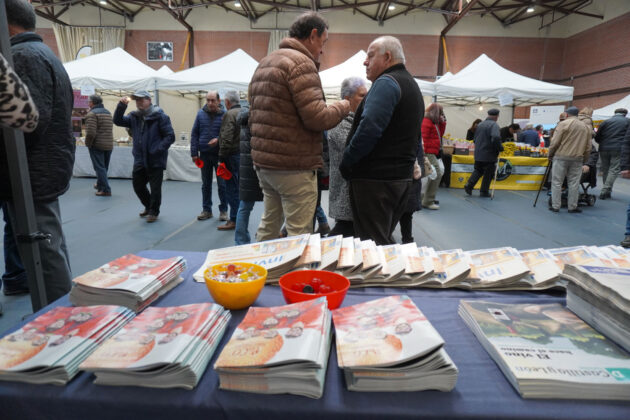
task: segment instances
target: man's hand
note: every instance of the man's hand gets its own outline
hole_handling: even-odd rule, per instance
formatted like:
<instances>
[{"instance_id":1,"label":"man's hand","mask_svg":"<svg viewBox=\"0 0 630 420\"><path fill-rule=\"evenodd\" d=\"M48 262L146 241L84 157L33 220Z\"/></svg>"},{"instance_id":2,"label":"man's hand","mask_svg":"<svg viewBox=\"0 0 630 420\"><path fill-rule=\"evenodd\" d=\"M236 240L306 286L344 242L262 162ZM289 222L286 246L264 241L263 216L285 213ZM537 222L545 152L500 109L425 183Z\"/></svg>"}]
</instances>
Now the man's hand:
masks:
<instances>
[{"instance_id":1,"label":"man's hand","mask_svg":"<svg viewBox=\"0 0 630 420\"><path fill-rule=\"evenodd\" d=\"M582 168L582 172L585 173L589 173L590 171L590 167L587 165L583 165Z\"/></svg>"},{"instance_id":2,"label":"man's hand","mask_svg":"<svg viewBox=\"0 0 630 420\"><path fill-rule=\"evenodd\" d=\"M623 179L624 178L630 178L630 170L624 170L620 172L620 173Z\"/></svg>"},{"instance_id":3,"label":"man's hand","mask_svg":"<svg viewBox=\"0 0 630 420\"><path fill-rule=\"evenodd\" d=\"M196 163L198 158L197 156L193 156L192 159L192 161L195 165Z\"/></svg>"},{"instance_id":4,"label":"man's hand","mask_svg":"<svg viewBox=\"0 0 630 420\"><path fill-rule=\"evenodd\" d=\"M120 98L120 102L126 105L131 101L131 98L127 96Z\"/></svg>"},{"instance_id":5,"label":"man's hand","mask_svg":"<svg viewBox=\"0 0 630 420\"><path fill-rule=\"evenodd\" d=\"M217 144L218 142L218 138L215 138L211 139L208 143L209 146L213 146Z\"/></svg>"}]
</instances>

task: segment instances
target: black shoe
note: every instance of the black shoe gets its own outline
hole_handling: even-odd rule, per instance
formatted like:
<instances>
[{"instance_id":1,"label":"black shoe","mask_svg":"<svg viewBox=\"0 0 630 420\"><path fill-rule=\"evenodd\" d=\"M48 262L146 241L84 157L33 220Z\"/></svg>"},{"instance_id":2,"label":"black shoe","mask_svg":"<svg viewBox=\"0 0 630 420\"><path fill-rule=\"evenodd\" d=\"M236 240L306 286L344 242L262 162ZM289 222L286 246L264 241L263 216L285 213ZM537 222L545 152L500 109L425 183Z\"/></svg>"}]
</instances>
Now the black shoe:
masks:
<instances>
[{"instance_id":1,"label":"black shoe","mask_svg":"<svg viewBox=\"0 0 630 420\"><path fill-rule=\"evenodd\" d=\"M472 188L467 185L466 186L465 184L464 189L467 195L471 196L472 194Z\"/></svg>"},{"instance_id":2,"label":"black shoe","mask_svg":"<svg viewBox=\"0 0 630 420\"><path fill-rule=\"evenodd\" d=\"M621 246L625 248L630 248L630 235L626 235L624 239L620 243Z\"/></svg>"},{"instance_id":3,"label":"black shoe","mask_svg":"<svg viewBox=\"0 0 630 420\"><path fill-rule=\"evenodd\" d=\"M611 199L611 192L601 192L599 196L599 198L600 200Z\"/></svg>"},{"instance_id":4,"label":"black shoe","mask_svg":"<svg viewBox=\"0 0 630 420\"><path fill-rule=\"evenodd\" d=\"M484 197L487 198L491 197L490 193L486 192L480 192L480 197Z\"/></svg>"},{"instance_id":5,"label":"black shoe","mask_svg":"<svg viewBox=\"0 0 630 420\"><path fill-rule=\"evenodd\" d=\"M437 205L439 205L439 201L438 200L434 200L433 203Z\"/></svg>"},{"instance_id":6,"label":"black shoe","mask_svg":"<svg viewBox=\"0 0 630 420\"><path fill-rule=\"evenodd\" d=\"M552 207L549 207L548 209L553 212L558 213L559 211L560 210Z\"/></svg>"},{"instance_id":7,"label":"black shoe","mask_svg":"<svg viewBox=\"0 0 630 420\"><path fill-rule=\"evenodd\" d=\"M29 289L27 285L23 284L10 285L5 282L3 286L3 294L6 296L14 296L27 294L29 293Z\"/></svg>"},{"instance_id":8,"label":"black shoe","mask_svg":"<svg viewBox=\"0 0 630 420\"><path fill-rule=\"evenodd\" d=\"M145 217L149 215L149 210L147 209L146 208L143 212L139 213L140 218L141 217Z\"/></svg>"},{"instance_id":9,"label":"black shoe","mask_svg":"<svg viewBox=\"0 0 630 420\"><path fill-rule=\"evenodd\" d=\"M153 223L158 220L158 216L157 215L149 214L146 219L146 222L149 223Z\"/></svg>"},{"instance_id":10,"label":"black shoe","mask_svg":"<svg viewBox=\"0 0 630 420\"><path fill-rule=\"evenodd\" d=\"M576 209L572 209L568 210L568 213L582 213L582 210L579 208L574 208Z\"/></svg>"}]
</instances>

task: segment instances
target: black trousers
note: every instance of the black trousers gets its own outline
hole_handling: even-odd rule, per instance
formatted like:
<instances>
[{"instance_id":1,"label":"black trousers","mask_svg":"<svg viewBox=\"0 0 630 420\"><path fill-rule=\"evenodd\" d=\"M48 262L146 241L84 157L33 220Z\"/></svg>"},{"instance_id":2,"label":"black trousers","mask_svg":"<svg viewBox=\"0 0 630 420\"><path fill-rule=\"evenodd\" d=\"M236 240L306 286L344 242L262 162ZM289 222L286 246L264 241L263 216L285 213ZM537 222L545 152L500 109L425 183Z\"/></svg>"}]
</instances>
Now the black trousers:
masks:
<instances>
[{"instance_id":1,"label":"black trousers","mask_svg":"<svg viewBox=\"0 0 630 420\"><path fill-rule=\"evenodd\" d=\"M354 236L354 226L352 221L342 220L336 220L334 228L328 233L329 237L338 235L342 235L344 237L349 237Z\"/></svg>"},{"instance_id":2,"label":"black trousers","mask_svg":"<svg viewBox=\"0 0 630 420\"><path fill-rule=\"evenodd\" d=\"M362 240L373 239L377 245L395 244L392 234L407 206L408 194L412 184L411 180L378 180L354 179L350 182L350 198L352 210L355 236Z\"/></svg>"},{"instance_id":3,"label":"black trousers","mask_svg":"<svg viewBox=\"0 0 630 420\"><path fill-rule=\"evenodd\" d=\"M406 212L401 215L400 221L400 228L402 239L402 243L410 243L415 241L412 235L412 224L413 212Z\"/></svg>"},{"instance_id":4,"label":"black trousers","mask_svg":"<svg viewBox=\"0 0 630 420\"><path fill-rule=\"evenodd\" d=\"M480 193L489 193L490 184L494 176L495 170L495 166L496 162L485 162L475 161L474 166L474 170L467 183L467 184L472 190L478 181L481 176L483 176L483 178L480 189Z\"/></svg>"},{"instance_id":5,"label":"black trousers","mask_svg":"<svg viewBox=\"0 0 630 420\"><path fill-rule=\"evenodd\" d=\"M132 175L132 182L134 191L144 207L152 215L159 215L161 203L161 192L163 176L163 169L159 168L149 168L139 167L134 169ZM148 183L151 191L146 187Z\"/></svg>"}]
</instances>

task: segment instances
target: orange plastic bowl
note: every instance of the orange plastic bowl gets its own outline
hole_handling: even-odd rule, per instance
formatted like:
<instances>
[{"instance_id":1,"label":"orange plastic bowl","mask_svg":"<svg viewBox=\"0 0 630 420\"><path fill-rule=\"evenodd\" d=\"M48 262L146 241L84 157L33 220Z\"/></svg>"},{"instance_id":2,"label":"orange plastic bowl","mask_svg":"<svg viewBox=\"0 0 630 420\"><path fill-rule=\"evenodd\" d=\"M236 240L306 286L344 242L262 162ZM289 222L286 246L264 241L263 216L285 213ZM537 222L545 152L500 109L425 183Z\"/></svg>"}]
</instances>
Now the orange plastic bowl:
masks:
<instances>
[{"instance_id":1,"label":"orange plastic bowl","mask_svg":"<svg viewBox=\"0 0 630 420\"><path fill-rule=\"evenodd\" d=\"M242 262L232 262L234 263L217 264L207 269L204 274L205 283L214 301L227 309L237 310L246 308L253 304L264 287L267 276L267 271L264 267L254 264ZM233 264L242 269L247 270L251 268L253 272L259 276L257 279L239 283L233 283L221 282L213 279L213 276L220 272L226 271L228 264Z\"/></svg>"},{"instance_id":2,"label":"orange plastic bowl","mask_svg":"<svg viewBox=\"0 0 630 420\"><path fill-rule=\"evenodd\" d=\"M326 271L316 270L302 270L288 273L282 276L279 280L279 284L286 302L293 303L309 300L325 296L327 299L329 309L335 309L339 307L343 301L350 286L350 282L347 278L340 274ZM293 289L294 285L299 285L300 283L309 284L313 278L318 278L322 280L322 283L330 287L333 291L326 293L304 293Z\"/></svg>"}]
</instances>

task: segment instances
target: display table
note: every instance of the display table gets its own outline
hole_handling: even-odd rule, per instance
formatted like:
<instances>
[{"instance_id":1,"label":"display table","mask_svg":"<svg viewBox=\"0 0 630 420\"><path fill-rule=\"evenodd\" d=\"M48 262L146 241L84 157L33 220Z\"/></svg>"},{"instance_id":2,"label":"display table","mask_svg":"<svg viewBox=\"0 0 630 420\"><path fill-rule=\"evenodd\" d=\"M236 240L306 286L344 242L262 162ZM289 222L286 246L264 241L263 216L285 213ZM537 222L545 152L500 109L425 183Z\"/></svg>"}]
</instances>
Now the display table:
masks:
<instances>
[{"instance_id":1,"label":"display table","mask_svg":"<svg viewBox=\"0 0 630 420\"><path fill-rule=\"evenodd\" d=\"M542 182L548 163L547 157L541 158L514 156L500 159L499 170L497 176L497 181L494 188L498 190L538 190ZM450 188L463 188L468 180L474 169L474 157L471 155L453 155L451 167L450 184ZM482 180L481 177L476 186L477 189L480 185Z\"/></svg>"},{"instance_id":2,"label":"display table","mask_svg":"<svg viewBox=\"0 0 630 420\"><path fill-rule=\"evenodd\" d=\"M190 156L190 151L189 147L181 146L171 146L168 156L167 167L165 172L164 179L193 182L201 182L201 171L193 163ZM133 159L131 146L116 146L113 148L108 175L109 178L132 178ZM82 145L77 145L76 149L73 176L78 177L96 177L89 154L88 148Z\"/></svg>"},{"instance_id":3,"label":"display table","mask_svg":"<svg viewBox=\"0 0 630 420\"><path fill-rule=\"evenodd\" d=\"M7 419L132 419L136 420L181 419L291 419L344 420L373 418L490 419L627 419L630 412L630 403L610 401L550 400L525 400L520 397L457 314L459 299L483 299L509 303L535 302L540 304L566 301L563 294L523 292L471 292L452 290L367 288L350 290L343 304L345 306L394 294L408 294L444 338L447 352L459 369L459 379L454 390L446 393L437 391L374 393L351 392L346 389L342 372L338 367L335 349L331 351L323 397L317 400L291 395L263 395L219 390L218 377L212 367L217 356L247 311L235 311L224 336L207 370L194 390L99 386L93 384L94 376L82 372L66 386L31 385L14 382L0 382L0 417ZM145 251L142 256L152 258L167 258L176 255L183 255L189 263L184 282L153 305L170 306L211 301L204 284L194 282L191 277L205 259L205 253L158 251ZM266 286L254 305L273 306L285 304L278 287ZM51 305L69 305L67 296Z\"/></svg>"}]
</instances>

